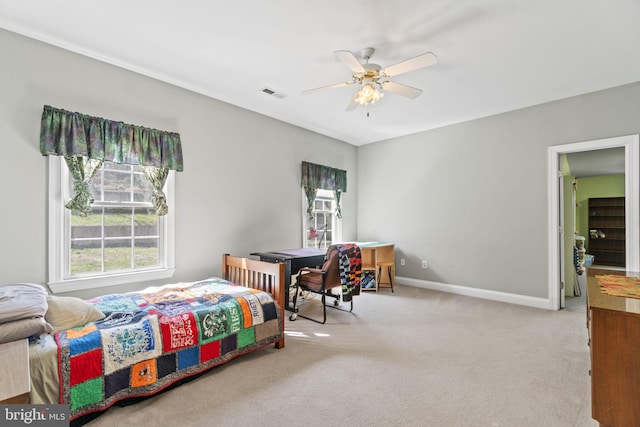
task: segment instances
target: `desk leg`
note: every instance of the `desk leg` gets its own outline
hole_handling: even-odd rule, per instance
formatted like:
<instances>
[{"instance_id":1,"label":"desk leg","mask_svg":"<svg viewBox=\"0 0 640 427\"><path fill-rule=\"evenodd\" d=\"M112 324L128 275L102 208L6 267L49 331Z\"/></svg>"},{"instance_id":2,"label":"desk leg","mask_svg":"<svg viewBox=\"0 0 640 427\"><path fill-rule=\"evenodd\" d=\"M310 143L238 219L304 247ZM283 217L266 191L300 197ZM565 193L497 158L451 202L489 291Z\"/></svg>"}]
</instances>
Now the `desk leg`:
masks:
<instances>
[{"instance_id":1,"label":"desk leg","mask_svg":"<svg viewBox=\"0 0 640 427\"><path fill-rule=\"evenodd\" d=\"M391 291L394 292L393 281L392 265L387 265L387 273L389 280ZM382 266L384 265L380 264L378 270L378 277L380 282L381 282L382 274Z\"/></svg>"},{"instance_id":2,"label":"desk leg","mask_svg":"<svg viewBox=\"0 0 640 427\"><path fill-rule=\"evenodd\" d=\"M377 264L378 270L377 268L378 278L378 288L382 282L382 277L383 268L386 268L389 281L389 286L394 293L394 286L393 282L394 272L394 262L380 262Z\"/></svg>"}]
</instances>

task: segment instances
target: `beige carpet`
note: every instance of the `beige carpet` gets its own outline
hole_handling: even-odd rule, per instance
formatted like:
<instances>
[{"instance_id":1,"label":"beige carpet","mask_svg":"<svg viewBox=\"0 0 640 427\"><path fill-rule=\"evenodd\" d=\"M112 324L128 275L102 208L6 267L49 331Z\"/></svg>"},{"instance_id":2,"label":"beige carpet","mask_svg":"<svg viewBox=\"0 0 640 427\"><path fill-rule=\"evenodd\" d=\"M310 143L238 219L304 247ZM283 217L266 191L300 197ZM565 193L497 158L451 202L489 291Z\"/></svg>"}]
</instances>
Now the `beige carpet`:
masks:
<instances>
[{"instance_id":1,"label":"beige carpet","mask_svg":"<svg viewBox=\"0 0 640 427\"><path fill-rule=\"evenodd\" d=\"M114 407L87 425L94 427L161 426L422 426L585 427L598 426L590 417L589 359L584 298L568 299L568 308L557 312L530 308L437 292L399 285L394 292L364 293L356 298L354 314L329 309L327 324L322 325L300 318L294 322L286 320L287 340L283 351L270 347L235 360L175 389L129 407ZM307 301L305 311L318 308L318 299Z\"/></svg>"}]
</instances>

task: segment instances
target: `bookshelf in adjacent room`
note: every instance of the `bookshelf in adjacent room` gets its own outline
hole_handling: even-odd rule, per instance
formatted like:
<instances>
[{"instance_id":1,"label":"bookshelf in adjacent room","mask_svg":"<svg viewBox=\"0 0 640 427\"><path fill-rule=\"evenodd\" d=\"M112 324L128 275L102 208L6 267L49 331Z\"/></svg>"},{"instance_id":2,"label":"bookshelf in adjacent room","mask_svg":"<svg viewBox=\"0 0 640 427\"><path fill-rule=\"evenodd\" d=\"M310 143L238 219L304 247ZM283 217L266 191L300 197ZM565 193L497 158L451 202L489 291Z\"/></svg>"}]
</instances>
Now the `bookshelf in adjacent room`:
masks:
<instances>
[{"instance_id":1,"label":"bookshelf in adjacent room","mask_svg":"<svg viewBox=\"0 0 640 427\"><path fill-rule=\"evenodd\" d=\"M594 256L594 263L598 265L615 266L624 267L626 262L625 247L626 249L625 238L626 234L625 227L625 197L608 197L606 198L590 198L588 202L589 204L588 216L589 228L589 241L587 250L589 254Z\"/></svg>"}]
</instances>

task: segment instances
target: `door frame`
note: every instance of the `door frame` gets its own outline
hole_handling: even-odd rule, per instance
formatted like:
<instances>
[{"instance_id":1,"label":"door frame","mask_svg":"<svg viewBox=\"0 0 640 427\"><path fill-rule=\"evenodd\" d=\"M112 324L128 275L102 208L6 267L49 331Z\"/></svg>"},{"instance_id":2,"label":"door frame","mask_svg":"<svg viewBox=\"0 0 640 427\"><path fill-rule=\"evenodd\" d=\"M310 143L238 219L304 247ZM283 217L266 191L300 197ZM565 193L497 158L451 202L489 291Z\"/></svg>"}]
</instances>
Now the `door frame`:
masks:
<instances>
[{"instance_id":1,"label":"door frame","mask_svg":"<svg viewBox=\"0 0 640 427\"><path fill-rule=\"evenodd\" d=\"M626 271L640 271L640 197L638 193L640 189L640 136L636 134L547 147L548 149L548 266L549 308L555 310L560 309L560 265L563 256L559 252L560 225L559 220L560 209L558 172L560 171L560 156L563 154L619 147L625 147L625 197L626 251Z\"/></svg>"}]
</instances>

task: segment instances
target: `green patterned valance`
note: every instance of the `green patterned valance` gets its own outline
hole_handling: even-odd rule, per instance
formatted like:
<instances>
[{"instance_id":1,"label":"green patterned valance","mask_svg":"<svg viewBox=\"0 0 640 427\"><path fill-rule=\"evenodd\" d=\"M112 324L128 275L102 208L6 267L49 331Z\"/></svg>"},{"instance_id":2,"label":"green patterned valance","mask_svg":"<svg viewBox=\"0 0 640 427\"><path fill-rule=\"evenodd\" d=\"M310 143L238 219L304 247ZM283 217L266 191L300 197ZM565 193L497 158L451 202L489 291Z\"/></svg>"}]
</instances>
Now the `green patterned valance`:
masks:
<instances>
[{"instance_id":1,"label":"green patterned valance","mask_svg":"<svg viewBox=\"0 0 640 427\"><path fill-rule=\"evenodd\" d=\"M346 192L347 186L347 171L325 166L306 162L302 161L302 185L303 187L327 190L338 190L342 192Z\"/></svg>"},{"instance_id":2,"label":"green patterned valance","mask_svg":"<svg viewBox=\"0 0 640 427\"><path fill-rule=\"evenodd\" d=\"M309 219L313 219L313 206L317 193L317 189L330 190L334 191L334 197L336 201L336 214L338 218L342 218L341 199L341 193L346 192L347 186L347 171L325 166L306 162L302 161L302 177L301 184L304 189L308 203L307 212Z\"/></svg>"},{"instance_id":3,"label":"green patterned valance","mask_svg":"<svg viewBox=\"0 0 640 427\"><path fill-rule=\"evenodd\" d=\"M40 146L42 155L57 155L67 157L79 157L116 163L149 166L179 171L183 171L183 164L180 134L162 131L67 111L44 105L41 123Z\"/></svg>"}]
</instances>

